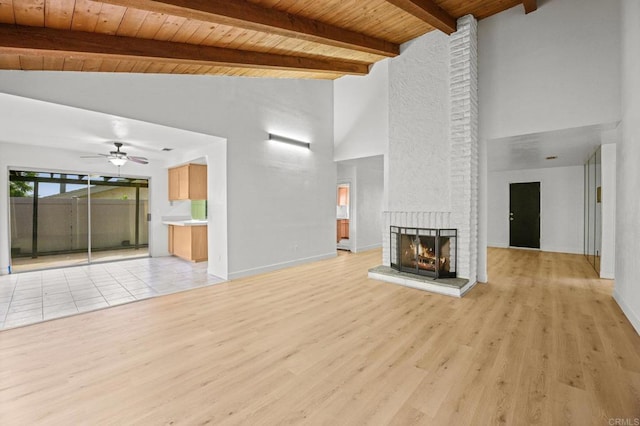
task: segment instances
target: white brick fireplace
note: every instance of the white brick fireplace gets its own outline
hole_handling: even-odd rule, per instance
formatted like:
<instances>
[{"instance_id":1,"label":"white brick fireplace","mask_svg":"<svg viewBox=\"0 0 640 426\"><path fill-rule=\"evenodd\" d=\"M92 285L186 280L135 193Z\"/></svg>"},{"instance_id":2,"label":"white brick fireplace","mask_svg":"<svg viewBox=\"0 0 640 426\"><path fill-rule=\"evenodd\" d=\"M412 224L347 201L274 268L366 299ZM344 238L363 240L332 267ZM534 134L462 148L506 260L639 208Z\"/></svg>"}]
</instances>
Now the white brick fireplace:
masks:
<instances>
[{"instance_id":1,"label":"white brick fireplace","mask_svg":"<svg viewBox=\"0 0 640 426\"><path fill-rule=\"evenodd\" d=\"M389 150L386 162L388 201L388 210L383 213L383 265L390 266L390 226L426 228L454 228L458 230L458 276L469 280L471 286L477 281L478 186L478 113L477 76L477 21L471 15L458 19L458 31L449 36L439 32L433 32L404 46L403 54L390 63L389 124Z\"/></svg>"}]
</instances>

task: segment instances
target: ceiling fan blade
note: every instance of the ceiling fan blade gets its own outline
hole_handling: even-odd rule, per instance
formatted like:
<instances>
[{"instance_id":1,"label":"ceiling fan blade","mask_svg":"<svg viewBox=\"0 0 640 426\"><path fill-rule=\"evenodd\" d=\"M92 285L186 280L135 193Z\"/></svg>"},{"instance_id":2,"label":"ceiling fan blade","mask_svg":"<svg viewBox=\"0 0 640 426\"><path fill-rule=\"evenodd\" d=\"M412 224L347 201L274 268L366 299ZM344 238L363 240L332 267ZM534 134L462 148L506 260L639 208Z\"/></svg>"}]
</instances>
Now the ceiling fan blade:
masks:
<instances>
[{"instance_id":1,"label":"ceiling fan blade","mask_svg":"<svg viewBox=\"0 0 640 426\"><path fill-rule=\"evenodd\" d=\"M144 157L131 156L127 156L127 159L133 162L141 164L148 164L148 159Z\"/></svg>"},{"instance_id":2,"label":"ceiling fan blade","mask_svg":"<svg viewBox=\"0 0 640 426\"><path fill-rule=\"evenodd\" d=\"M143 164L148 164L148 159L144 157L134 156L129 156L124 152L119 149L124 145L120 142L113 142L116 147L116 151L112 151L108 154L100 154L88 156L81 156L81 158L105 158L113 163L117 165L121 165L128 160L136 163Z\"/></svg>"}]
</instances>

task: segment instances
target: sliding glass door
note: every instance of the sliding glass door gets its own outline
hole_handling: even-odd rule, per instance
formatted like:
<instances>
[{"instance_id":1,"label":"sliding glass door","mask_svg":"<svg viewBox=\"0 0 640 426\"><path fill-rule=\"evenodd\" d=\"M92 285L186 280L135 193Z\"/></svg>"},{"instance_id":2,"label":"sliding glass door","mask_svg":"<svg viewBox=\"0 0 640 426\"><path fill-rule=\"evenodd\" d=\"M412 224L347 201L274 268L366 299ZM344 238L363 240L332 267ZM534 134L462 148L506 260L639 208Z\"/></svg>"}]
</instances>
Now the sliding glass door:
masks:
<instances>
[{"instance_id":1,"label":"sliding glass door","mask_svg":"<svg viewBox=\"0 0 640 426\"><path fill-rule=\"evenodd\" d=\"M12 268L14 272L29 270L84 264L99 260L114 260L148 255L148 230L146 218L148 210L148 180L105 176L92 176L68 173L12 170L10 174L10 200Z\"/></svg>"},{"instance_id":2,"label":"sliding glass door","mask_svg":"<svg viewBox=\"0 0 640 426\"><path fill-rule=\"evenodd\" d=\"M90 210L91 214L91 260L112 260L148 254L148 228L147 224L148 206L148 189L146 180L133 180L103 176L92 178Z\"/></svg>"}]
</instances>

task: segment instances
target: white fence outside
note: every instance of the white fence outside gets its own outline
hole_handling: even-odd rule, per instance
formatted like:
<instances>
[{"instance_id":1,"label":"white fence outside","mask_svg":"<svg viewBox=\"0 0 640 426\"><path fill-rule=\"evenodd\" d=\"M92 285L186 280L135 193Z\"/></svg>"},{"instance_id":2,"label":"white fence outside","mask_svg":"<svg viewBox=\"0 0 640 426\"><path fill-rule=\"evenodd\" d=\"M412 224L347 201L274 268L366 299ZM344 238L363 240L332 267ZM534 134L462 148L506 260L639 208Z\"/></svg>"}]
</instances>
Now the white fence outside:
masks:
<instances>
[{"instance_id":1,"label":"white fence outside","mask_svg":"<svg viewBox=\"0 0 640 426\"><path fill-rule=\"evenodd\" d=\"M38 253L45 253L84 250L88 248L88 200L81 198L40 198L38 202ZM135 245L135 200L109 199L91 199L91 243L92 249L110 249ZM33 198L10 197L11 245L12 253L19 254L31 253L32 247ZM144 245L148 244L148 227L147 222L148 200L140 200L139 225L139 244Z\"/></svg>"}]
</instances>

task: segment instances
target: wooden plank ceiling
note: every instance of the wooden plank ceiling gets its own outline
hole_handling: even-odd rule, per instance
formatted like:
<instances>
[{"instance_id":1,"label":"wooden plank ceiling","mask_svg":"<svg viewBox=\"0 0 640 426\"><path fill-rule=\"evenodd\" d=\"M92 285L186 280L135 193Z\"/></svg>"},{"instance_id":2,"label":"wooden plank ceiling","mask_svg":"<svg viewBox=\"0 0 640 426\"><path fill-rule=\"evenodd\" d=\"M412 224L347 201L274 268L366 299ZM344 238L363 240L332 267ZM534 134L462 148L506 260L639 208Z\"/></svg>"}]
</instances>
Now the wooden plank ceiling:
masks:
<instances>
[{"instance_id":1,"label":"wooden plank ceiling","mask_svg":"<svg viewBox=\"0 0 640 426\"><path fill-rule=\"evenodd\" d=\"M536 0L102 0L0 0L0 69L27 70L155 73L334 79L344 75L364 75L375 61L399 55L399 45L430 31L439 30L449 34L454 31L457 18L471 13L479 20L522 3L527 13L536 10Z\"/></svg>"}]
</instances>

